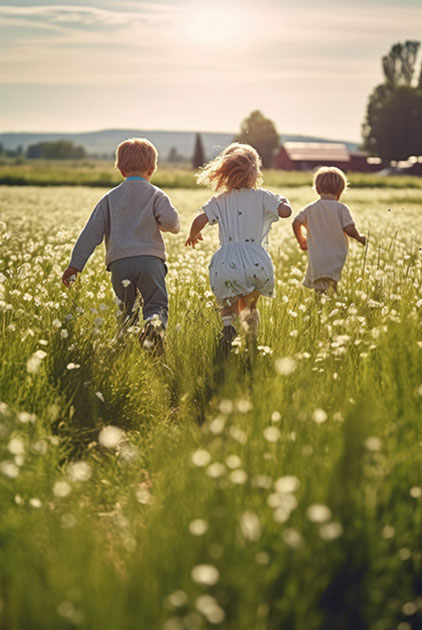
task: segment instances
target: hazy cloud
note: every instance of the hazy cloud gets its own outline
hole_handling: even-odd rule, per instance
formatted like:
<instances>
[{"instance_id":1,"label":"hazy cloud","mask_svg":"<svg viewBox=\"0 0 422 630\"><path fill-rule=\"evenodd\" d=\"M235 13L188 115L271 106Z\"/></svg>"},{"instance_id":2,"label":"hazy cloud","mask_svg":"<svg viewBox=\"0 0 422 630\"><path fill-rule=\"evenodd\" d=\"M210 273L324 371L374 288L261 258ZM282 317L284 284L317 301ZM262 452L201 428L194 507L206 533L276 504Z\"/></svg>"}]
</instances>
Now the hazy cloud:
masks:
<instances>
[{"instance_id":1,"label":"hazy cloud","mask_svg":"<svg viewBox=\"0 0 422 630\"><path fill-rule=\"evenodd\" d=\"M0 17L5 22L10 19L15 26L21 19L27 26L29 22L72 27L78 26L87 27L111 27L132 26L144 23L161 25L167 20L164 12L168 13L169 7L165 5L158 5L158 9L151 4L138 5L138 11L127 11L104 9L91 6L65 5L51 5L20 7L10 6L0 6Z\"/></svg>"}]
</instances>

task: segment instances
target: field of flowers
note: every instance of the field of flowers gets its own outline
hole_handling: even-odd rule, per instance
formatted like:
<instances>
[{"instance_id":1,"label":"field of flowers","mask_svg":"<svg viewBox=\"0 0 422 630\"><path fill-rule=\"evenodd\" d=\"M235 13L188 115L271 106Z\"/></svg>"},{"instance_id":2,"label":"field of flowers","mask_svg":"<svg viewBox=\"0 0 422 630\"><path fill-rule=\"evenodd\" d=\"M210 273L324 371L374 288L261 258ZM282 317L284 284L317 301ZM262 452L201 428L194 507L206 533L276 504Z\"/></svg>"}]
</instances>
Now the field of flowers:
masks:
<instances>
[{"instance_id":1,"label":"field of flowers","mask_svg":"<svg viewBox=\"0 0 422 630\"><path fill-rule=\"evenodd\" d=\"M248 351L242 336L227 361L218 353L219 320L207 278L208 260L217 247L217 228L206 228L203 242L193 251L183 246L191 220L209 194L205 189L169 191L182 216L182 234L166 236L169 268L168 283L171 311L165 357L159 359L140 349L135 326L123 337L116 336L116 307L100 247L69 292L59 282L75 239L102 190L79 187L3 187L0 204L0 318L1 334L0 399L0 629L5 630L200 630L214 627L235 630L411 630L421 627L422 607L421 546L422 517L422 197L418 189L351 189L346 198L361 232L370 236L367 249L352 241L338 296L318 299L301 285L306 259L293 238L290 220L280 220L270 233L270 250L276 271L277 297L261 302L261 327L256 352ZM309 185L286 191L295 212L314 198Z\"/></svg>"}]
</instances>

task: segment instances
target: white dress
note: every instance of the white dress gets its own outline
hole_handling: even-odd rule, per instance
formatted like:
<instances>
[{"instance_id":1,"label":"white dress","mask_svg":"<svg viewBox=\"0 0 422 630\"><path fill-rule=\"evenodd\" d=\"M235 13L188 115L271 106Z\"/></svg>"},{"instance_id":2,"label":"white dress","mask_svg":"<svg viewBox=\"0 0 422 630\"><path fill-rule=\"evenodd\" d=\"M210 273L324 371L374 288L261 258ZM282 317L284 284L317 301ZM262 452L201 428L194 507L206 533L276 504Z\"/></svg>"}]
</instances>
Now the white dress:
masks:
<instances>
[{"instance_id":1,"label":"white dress","mask_svg":"<svg viewBox=\"0 0 422 630\"><path fill-rule=\"evenodd\" d=\"M265 296L272 297L274 293L274 271L271 259L267 251L269 231L272 223L279 219L278 208L285 198L264 189L251 189L243 188L222 193L212 198L203 206L203 210L208 218L211 225L218 223L221 248L213 255L209 267L210 286L218 301L223 302L228 299L241 295L247 295L255 290Z\"/></svg>"},{"instance_id":2,"label":"white dress","mask_svg":"<svg viewBox=\"0 0 422 630\"><path fill-rule=\"evenodd\" d=\"M355 223L348 206L335 200L320 199L310 204L300 211L295 218L304 225L307 231L308 265L303 283L308 288L318 288L318 281L322 278L329 278L338 283L342 269L345 263L348 251L348 238L344 231L344 228Z\"/></svg>"}]
</instances>

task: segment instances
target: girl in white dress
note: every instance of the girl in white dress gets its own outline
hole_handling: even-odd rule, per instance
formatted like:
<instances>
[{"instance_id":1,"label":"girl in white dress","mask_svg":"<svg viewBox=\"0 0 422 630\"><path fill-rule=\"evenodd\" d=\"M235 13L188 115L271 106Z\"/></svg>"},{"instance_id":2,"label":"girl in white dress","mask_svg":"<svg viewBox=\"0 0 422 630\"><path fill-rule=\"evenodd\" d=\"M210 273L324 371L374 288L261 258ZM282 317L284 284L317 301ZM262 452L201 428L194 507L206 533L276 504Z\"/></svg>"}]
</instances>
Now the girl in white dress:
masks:
<instances>
[{"instance_id":1,"label":"girl in white dress","mask_svg":"<svg viewBox=\"0 0 422 630\"><path fill-rule=\"evenodd\" d=\"M202 168L197 176L198 183L203 183L220 193L209 200L202 208L203 212L196 217L192 224L186 245L194 247L202 238L202 230L208 224L218 224L219 230L220 248L212 257L209 268L210 285L220 305L223 328L223 338L229 345L237 334L233 324L238 316L248 333L255 337L258 331L259 317L257 306L260 295L272 297L274 293L274 271L271 259L267 252L268 234L272 224L281 217L288 218L292 211L287 199L262 188L258 188L262 181L261 160L256 150L248 144L232 143L219 156Z\"/></svg>"},{"instance_id":2,"label":"girl in white dress","mask_svg":"<svg viewBox=\"0 0 422 630\"><path fill-rule=\"evenodd\" d=\"M339 200L343 192L347 187L347 180L344 172L335 167L320 167L314 175L314 188L319 195L320 199L308 205L298 213L293 222L293 230L301 249L308 252L308 265L303 283L306 287L315 289L318 293L324 293L330 289L336 291L338 282L348 253L348 236L365 245L366 237L359 234L355 226L355 222L347 205L343 204ZM306 238L302 231L303 226L306 231Z\"/></svg>"}]
</instances>

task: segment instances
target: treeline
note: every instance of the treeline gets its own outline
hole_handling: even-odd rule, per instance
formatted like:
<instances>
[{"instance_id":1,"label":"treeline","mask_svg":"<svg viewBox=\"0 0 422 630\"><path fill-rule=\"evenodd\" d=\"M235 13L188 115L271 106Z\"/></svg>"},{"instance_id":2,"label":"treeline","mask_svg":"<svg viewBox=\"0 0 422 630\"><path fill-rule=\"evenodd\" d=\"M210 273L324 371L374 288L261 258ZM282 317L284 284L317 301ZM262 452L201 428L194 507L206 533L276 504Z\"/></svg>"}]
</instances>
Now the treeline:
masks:
<instances>
[{"instance_id":1,"label":"treeline","mask_svg":"<svg viewBox=\"0 0 422 630\"><path fill-rule=\"evenodd\" d=\"M0 143L0 157L25 157L29 159L35 158L56 160L57 159L69 160L70 159L75 160L82 159L87 157L87 153L84 147L80 145L75 145L72 141L64 140L57 140L59 141L42 142L31 145L24 152L21 146L14 150L5 149Z\"/></svg>"}]
</instances>

